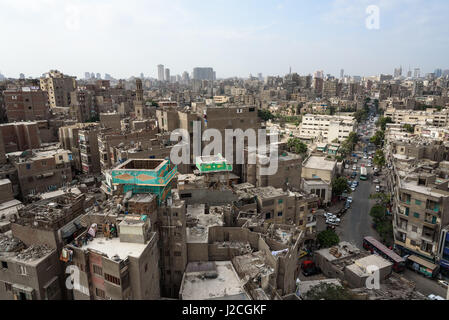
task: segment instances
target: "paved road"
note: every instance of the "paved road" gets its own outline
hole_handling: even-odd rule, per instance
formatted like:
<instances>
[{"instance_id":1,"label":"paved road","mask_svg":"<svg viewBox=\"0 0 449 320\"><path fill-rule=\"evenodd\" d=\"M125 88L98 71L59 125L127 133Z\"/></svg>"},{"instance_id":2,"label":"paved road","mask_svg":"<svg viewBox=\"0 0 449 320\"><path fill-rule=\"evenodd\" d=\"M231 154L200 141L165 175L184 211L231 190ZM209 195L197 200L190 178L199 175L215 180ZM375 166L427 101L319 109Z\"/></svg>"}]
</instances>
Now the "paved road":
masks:
<instances>
[{"instance_id":1,"label":"paved road","mask_svg":"<svg viewBox=\"0 0 449 320\"><path fill-rule=\"evenodd\" d=\"M368 168L369 181L360 181L359 178L361 164L366 164L367 160L361 159L357 165L359 185L356 190L352 195L353 199L352 207L345 215L342 219L342 223L336 230L341 240L350 242L361 248L363 241L363 237L370 236L380 240L378 234L372 227L372 219L369 214L370 209L374 205L375 201L369 199L369 195L375 192L375 186L372 182L372 168ZM436 280L429 279L411 270L407 269L402 275L406 278L416 283L416 289L424 295L435 294L445 298L447 297L447 288L440 286ZM380 176L381 184L384 190L386 186L384 177ZM373 129L368 136L375 134ZM353 170L348 170L345 172L351 174Z\"/></svg>"},{"instance_id":2,"label":"paved road","mask_svg":"<svg viewBox=\"0 0 449 320\"><path fill-rule=\"evenodd\" d=\"M363 243L363 238L367 236L371 236L378 238L376 231L372 227L372 219L369 212L374 202L369 199L369 195L375 191L375 188L370 181L360 181L360 183L356 190L352 195L353 199L352 207L348 211L343 218L340 227L337 228L337 233L342 241L347 241L354 244L358 247L361 247Z\"/></svg>"}]
</instances>

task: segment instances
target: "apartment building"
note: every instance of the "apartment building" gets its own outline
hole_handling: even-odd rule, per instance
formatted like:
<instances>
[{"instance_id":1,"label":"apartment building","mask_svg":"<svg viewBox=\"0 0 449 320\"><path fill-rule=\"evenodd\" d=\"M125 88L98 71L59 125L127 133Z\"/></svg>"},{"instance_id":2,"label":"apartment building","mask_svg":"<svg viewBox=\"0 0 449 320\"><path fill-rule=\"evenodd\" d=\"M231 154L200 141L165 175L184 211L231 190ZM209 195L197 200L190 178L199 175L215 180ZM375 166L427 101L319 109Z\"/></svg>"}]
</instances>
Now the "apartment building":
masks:
<instances>
[{"instance_id":1,"label":"apartment building","mask_svg":"<svg viewBox=\"0 0 449 320\"><path fill-rule=\"evenodd\" d=\"M6 114L9 122L24 121L47 120L49 117L49 109L47 93L41 90L37 87L24 87L14 90L7 90L3 91Z\"/></svg>"},{"instance_id":2,"label":"apartment building","mask_svg":"<svg viewBox=\"0 0 449 320\"><path fill-rule=\"evenodd\" d=\"M337 173L337 161L328 159L326 157L310 156L309 158L305 159L302 165L302 190L308 193L315 194L321 199L322 203L330 203L332 196L332 181Z\"/></svg>"},{"instance_id":3,"label":"apartment building","mask_svg":"<svg viewBox=\"0 0 449 320\"><path fill-rule=\"evenodd\" d=\"M9 154L10 161L14 164L17 172L21 195L23 198L40 193L44 193L49 191L53 191L71 182L72 180L72 172L71 168L72 162L72 153L67 150L55 148L42 149L44 148L29 151L13 153Z\"/></svg>"},{"instance_id":4,"label":"apartment building","mask_svg":"<svg viewBox=\"0 0 449 320\"><path fill-rule=\"evenodd\" d=\"M308 139L318 139L330 143L334 141L334 140L343 141L347 139L351 133L356 131L357 121L351 116L337 116L319 115L307 114L303 117L300 129L300 137Z\"/></svg>"},{"instance_id":5,"label":"apartment building","mask_svg":"<svg viewBox=\"0 0 449 320\"><path fill-rule=\"evenodd\" d=\"M68 108L71 103L71 92L75 90L77 86L76 79L77 78L68 76L56 70L52 70L43 76L45 77L40 78L40 86L42 91L46 91L48 96L49 104L51 108L61 107Z\"/></svg>"},{"instance_id":6,"label":"apartment building","mask_svg":"<svg viewBox=\"0 0 449 320\"><path fill-rule=\"evenodd\" d=\"M444 127L448 126L449 120L449 110L445 109L441 111L437 111L437 109L431 108L427 108L426 111L400 110L391 108L385 109L384 117L390 117L394 123L401 124L422 124L429 125L437 127Z\"/></svg>"},{"instance_id":7,"label":"apartment building","mask_svg":"<svg viewBox=\"0 0 449 320\"><path fill-rule=\"evenodd\" d=\"M83 89L78 88L71 92L70 93L70 103L69 105L71 118L81 123L83 123L97 118L99 114L99 109L96 100L95 92Z\"/></svg>"},{"instance_id":8,"label":"apartment building","mask_svg":"<svg viewBox=\"0 0 449 320\"><path fill-rule=\"evenodd\" d=\"M34 245L26 248L20 240L0 234L0 261L1 265L0 270L0 300L60 300L64 297L61 289L62 281L58 258L57 251L46 246L38 245Z\"/></svg>"},{"instance_id":9,"label":"apartment building","mask_svg":"<svg viewBox=\"0 0 449 320\"><path fill-rule=\"evenodd\" d=\"M152 139L156 138L157 129L148 129L131 132L125 132L115 129L103 130L98 136L98 148L100 155L100 162L102 171L109 169L118 162L119 157L116 151L117 147L122 148L129 147L133 147L137 149L147 145ZM123 160L125 158L119 158Z\"/></svg>"},{"instance_id":10,"label":"apartment building","mask_svg":"<svg viewBox=\"0 0 449 320\"><path fill-rule=\"evenodd\" d=\"M101 131L98 123L87 126L83 126L78 132L79 145L81 165L82 172L86 174L99 174L101 171L100 155L98 143L98 136Z\"/></svg>"},{"instance_id":11,"label":"apartment building","mask_svg":"<svg viewBox=\"0 0 449 320\"><path fill-rule=\"evenodd\" d=\"M73 300L156 300L160 298L159 264L158 234L151 231L150 220L144 215L128 215L123 218L114 220L101 224L92 223L87 229L61 250L61 260L79 269L79 286L73 288ZM89 216L85 216L85 221L89 221ZM113 229L118 227L118 231Z\"/></svg>"},{"instance_id":12,"label":"apartment building","mask_svg":"<svg viewBox=\"0 0 449 320\"><path fill-rule=\"evenodd\" d=\"M448 181L439 179L434 175L421 173L414 176L414 178L402 179L398 178L395 196L397 210L394 217L394 226L395 244L401 251L403 255L410 254L435 262L438 255L442 227L448 225L449 221L449 200Z\"/></svg>"},{"instance_id":13,"label":"apartment building","mask_svg":"<svg viewBox=\"0 0 449 320\"><path fill-rule=\"evenodd\" d=\"M0 124L1 137L3 138L3 144L5 149L5 153L9 153L13 152L22 151L29 149L35 149L40 147L41 143L39 128L37 122L16 122L12 123Z\"/></svg>"}]
</instances>

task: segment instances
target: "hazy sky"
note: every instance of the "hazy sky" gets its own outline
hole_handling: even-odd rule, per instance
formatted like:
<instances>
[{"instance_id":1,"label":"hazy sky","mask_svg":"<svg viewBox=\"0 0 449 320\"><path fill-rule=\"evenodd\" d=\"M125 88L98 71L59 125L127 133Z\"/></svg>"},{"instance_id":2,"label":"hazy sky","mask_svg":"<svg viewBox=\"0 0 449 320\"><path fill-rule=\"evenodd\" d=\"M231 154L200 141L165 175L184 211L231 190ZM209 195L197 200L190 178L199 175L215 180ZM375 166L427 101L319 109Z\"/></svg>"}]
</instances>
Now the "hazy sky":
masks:
<instances>
[{"instance_id":1,"label":"hazy sky","mask_svg":"<svg viewBox=\"0 0 449 320\"><path fill-rule=\"evenodd\" d=\"M338 76L341 68L349 75L375 75L381 73L393 73L393 68L402 65L406 72L409 66L422 68L422 72L431 72L438 67L449 70L449 0L266 0L88 0L0 0L0 20L2 28L0 46L0 72L10 77L18 77L22 71L27 76L38 76L51 69L58 69L64 73L84 77L84 71L106 73L123 78L143 73L147 76L157 77L157 64L163 64L171 69L172 76L192 69L197 66L211 66L217 71L217 77L244 76L261 72L265 75L285 75L291 66L293 71L306 75L320 69ZM366 26L366 9L370 4L380 7L380 30L370 30Z\"/></svg>"}]
</instances>

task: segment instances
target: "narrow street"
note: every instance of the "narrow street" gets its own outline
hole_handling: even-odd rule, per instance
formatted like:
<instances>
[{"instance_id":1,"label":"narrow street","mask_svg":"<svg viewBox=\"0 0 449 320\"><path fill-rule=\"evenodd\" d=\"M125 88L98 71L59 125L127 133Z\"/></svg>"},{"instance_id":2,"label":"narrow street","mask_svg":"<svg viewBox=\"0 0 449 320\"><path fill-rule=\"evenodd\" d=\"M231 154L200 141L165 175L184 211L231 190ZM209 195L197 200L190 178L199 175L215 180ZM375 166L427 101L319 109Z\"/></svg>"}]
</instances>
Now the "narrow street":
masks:
<instances>
[{"instance_id":1,"label":"narrow street","mask_svg":"<svg viewBox=\"0 0 449 320\"><path fill-rule=\"evenodd\" d=\"M373 177L373 167L367 167L368 160L363 158L363 152L358 152L357 175L356 181L359 181L359 185L351 195L353 199L352 206L342 218L341 225L335 229L341 241L347 241L362 249L363 238L367 236L371 236L379 240L380 238L376 231L372 226L373 221L370 215L370 209L376 202L370 199L370 195L376 192L373 180L376 178L380 180L380 184L383 190L387 190L386 179L384 176L385 168L378 177ZM429 279L411 270L406 269L402 276L416 283L416 289L426 296L433 294L446 298L447 294L447 288L442 287L436 280ZM367 124L362 124L358 133L362 135L364 139L368 139L375 134L376 128L374 125L371 129L367 128L368 134L366 135L362 129ZM368 181L360 181L360 169L363 164L368 169ZM344 173L348 177L353 172L351 164L349 169L346 169Z\"/></svg>"}]
</instances>

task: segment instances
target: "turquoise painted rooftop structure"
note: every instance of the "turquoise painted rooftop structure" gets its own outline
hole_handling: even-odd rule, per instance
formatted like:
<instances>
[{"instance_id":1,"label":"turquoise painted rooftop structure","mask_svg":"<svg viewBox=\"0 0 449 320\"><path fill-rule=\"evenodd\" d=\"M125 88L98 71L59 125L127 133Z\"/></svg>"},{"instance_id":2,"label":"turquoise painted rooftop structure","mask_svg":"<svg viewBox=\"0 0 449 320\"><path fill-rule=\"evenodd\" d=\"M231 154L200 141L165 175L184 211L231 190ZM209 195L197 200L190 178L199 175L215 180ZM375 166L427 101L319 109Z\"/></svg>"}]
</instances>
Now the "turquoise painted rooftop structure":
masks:
<instances>
[{"instance_id":1,"label":"turquoise painted rooftop structure","mask_svg":"<svg viewBox=\"0 0 449 320\"><path fill-rule=\"evenodd\" d=\"M112 184L115 186L123 186L123 192L126 193L130 191L134 194L145 193L151 193L157 195L159 204L166 200L167 197L171 195L171 183L177 172L177 166L171 164L170 160L158 159L130 159L113 169L111 173L112 177Z\"/></svg>"}]
</instances>

